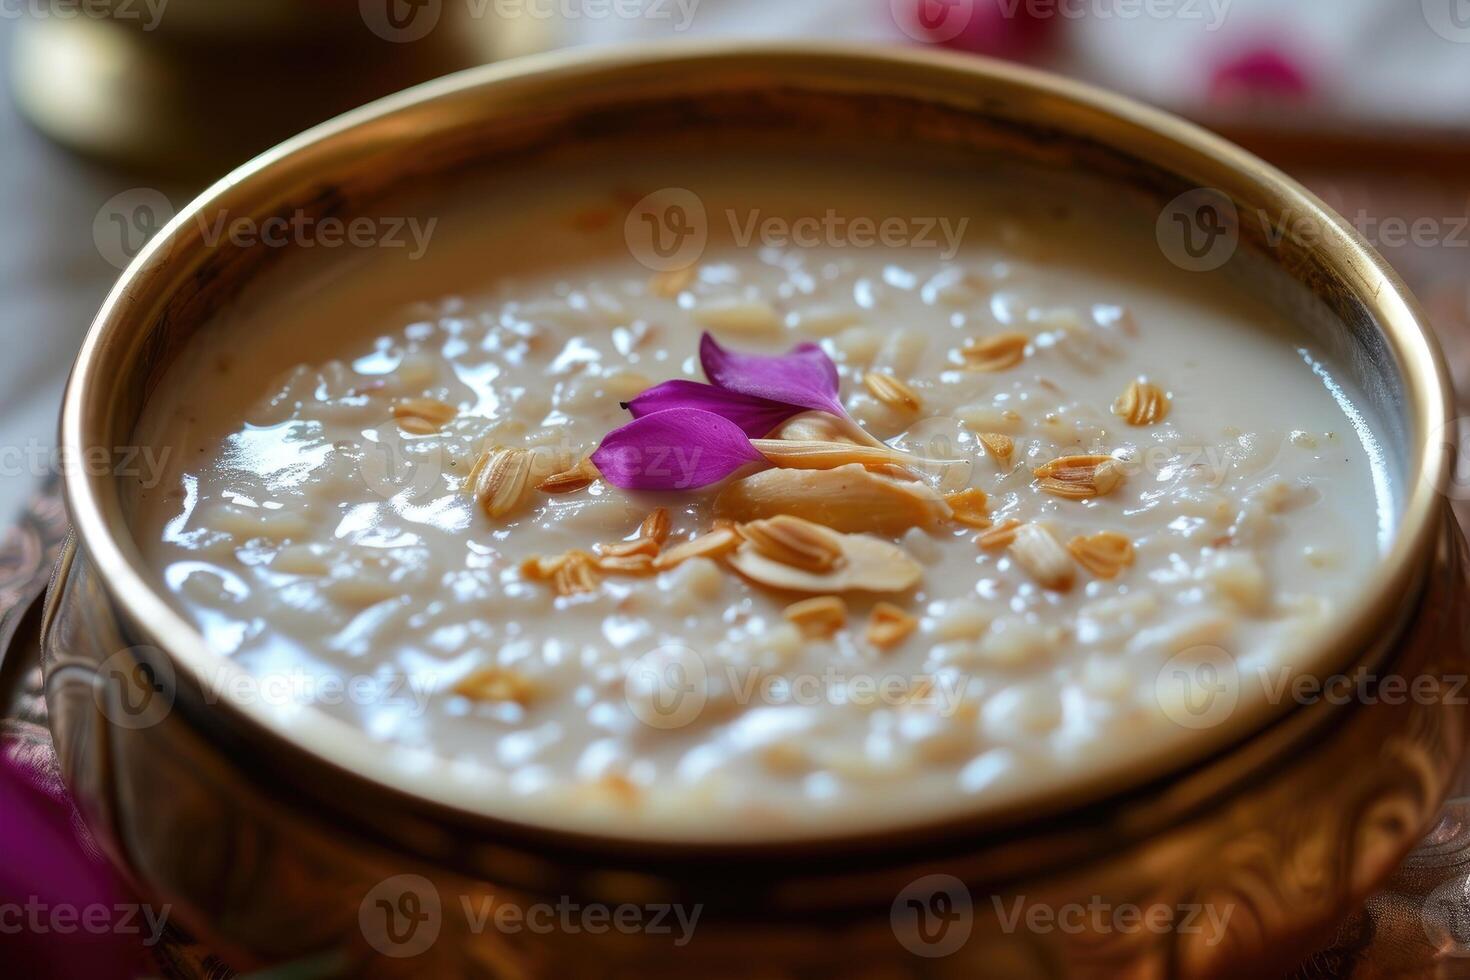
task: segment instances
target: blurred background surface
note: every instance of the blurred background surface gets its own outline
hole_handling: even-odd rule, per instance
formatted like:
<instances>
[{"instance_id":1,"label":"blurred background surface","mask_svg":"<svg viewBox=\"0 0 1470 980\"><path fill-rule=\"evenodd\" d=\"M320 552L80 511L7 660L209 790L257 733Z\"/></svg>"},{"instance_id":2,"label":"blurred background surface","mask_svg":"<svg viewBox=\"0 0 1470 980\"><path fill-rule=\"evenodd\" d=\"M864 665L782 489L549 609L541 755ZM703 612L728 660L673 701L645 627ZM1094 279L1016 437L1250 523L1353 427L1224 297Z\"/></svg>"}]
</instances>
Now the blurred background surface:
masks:
<instances>
[{"instance_id":1,"label":"blurred background surface","mask_svg":"<svg viewBox=\"0 0 1470 980\"><path fill-rule=\"evenodd\" d=\"M565 46L639 40L668 43L715 36L814 38L947 48L1031 63L1135 95L1221 130L1305 181L1383 251L1424 301L1442 337L1461 391L1470 385L1470 0L781 0L0 0L0 239L0 513L17 514L55 468L54 435L59 394L76 347L109 286L155 230L208 183L281 138L366 100L470 64ZM0 778L7 760L37 777L50 794L16 809L26 790L0 781L0 892L23 887L5 848L65 821L69 806L54 780L45 733L33 699L0 726ZM24 597L65 519L51 503L8 531L0 558L0 613ZM37 975L131 976L138 947L113 937L93 950L68 944L41 951ZM1391 886L1368 929L1423 938L1416 915ZM148 968L180 977L210 974L207 953L174 936L163 967L148 958ZM105 893L122 886L94 869L81 839L72 886ZM1325 953L1304 975L1334 976L1344 952ZM1346 942L1361 945L1362 917L1345 926ZM0 941L0 975L8 975Z\"/></svg>"}]
</instances>

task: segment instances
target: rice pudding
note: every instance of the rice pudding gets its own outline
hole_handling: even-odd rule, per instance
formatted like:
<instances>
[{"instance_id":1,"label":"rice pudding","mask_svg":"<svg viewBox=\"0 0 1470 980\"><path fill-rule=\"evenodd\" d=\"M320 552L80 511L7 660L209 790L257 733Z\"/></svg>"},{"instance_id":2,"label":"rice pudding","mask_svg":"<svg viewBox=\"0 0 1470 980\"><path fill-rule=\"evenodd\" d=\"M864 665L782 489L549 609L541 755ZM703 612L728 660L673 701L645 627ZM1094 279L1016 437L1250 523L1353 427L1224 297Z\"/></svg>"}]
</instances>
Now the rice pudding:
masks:
<instances>
[{"instance_id":1,"label":"rice pudding","mask_svg":"<svg viewBox=\"0 0 1470 980\"><path fill-rule=\"evenodd\" d=\"M440 765L456 797L543 822L720 837L886 826L1008 803L1198 736L1197 707L1169 671L1201 664L1268 681L1297 658L1360 593L1393 534L1394 498L1371 421L1325 351L1226 281L1174 267L1152 239L1153 211L1087 186L1026 175L919 174L847 160L791 160L780 167L707 162L550 169L400 203L435 224L423 255L385 248L289 256L203 331L164 378L140 425L139 442L168 450L164 480L134 493L134 532L168 592L210 643L261 682L253 697L320 706L382 745L388 766ZM667 249L642 235L681 233Z\"/></svg>"}]
</instances>

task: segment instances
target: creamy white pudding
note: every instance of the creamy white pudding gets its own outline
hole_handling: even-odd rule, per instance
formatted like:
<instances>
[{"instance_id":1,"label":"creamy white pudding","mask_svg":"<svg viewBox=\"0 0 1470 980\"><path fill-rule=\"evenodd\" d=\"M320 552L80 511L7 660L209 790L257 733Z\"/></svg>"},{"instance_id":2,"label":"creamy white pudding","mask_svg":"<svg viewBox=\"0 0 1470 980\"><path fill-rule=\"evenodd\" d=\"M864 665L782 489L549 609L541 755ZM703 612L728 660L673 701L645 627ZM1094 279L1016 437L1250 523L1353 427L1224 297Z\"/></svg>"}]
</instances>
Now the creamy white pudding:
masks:
<instances>
[{"instance_id":1,"label":"creamy white pudding","mask_svg":"<svg viewBox=\"0 0 1470 980\"><path fill-rule=\"evenodd\" d=\"M1008 803L1191 739L1229 716L1172 677L1201 665L1263 679L1292 664L1363 590L1393 531L1394 498L1372 429L1346 379L1304 335L1226 282L1174 267L1154 243L1149 209L1085 186L806 160L770 167L610 165L593 177L546 172L403 204L438 221L422 258L394 248L289 256L201 334L159 385L138 437L169 452L164 482L135 493L135 534L165 588L208 641L260 682L243 696L320 705L384 746L384 762L442 758L455 795L560 824L590 812L621 826L718 837L891 824ZM776 356L810 341L836 366L841 407L861 429L823 412L800 414L752 444L752 463L714 484L653 492L618 488L582 461L632 417L620 404L669 379L701 381L700 336L706 331L728 351ZM676 481L708 438L698 427L658 448ZM689 188L694 197L656 195L650 224L633 205L657 187ZM651 253L640 229L680 234Z\"/></svg>"}]
</instances>

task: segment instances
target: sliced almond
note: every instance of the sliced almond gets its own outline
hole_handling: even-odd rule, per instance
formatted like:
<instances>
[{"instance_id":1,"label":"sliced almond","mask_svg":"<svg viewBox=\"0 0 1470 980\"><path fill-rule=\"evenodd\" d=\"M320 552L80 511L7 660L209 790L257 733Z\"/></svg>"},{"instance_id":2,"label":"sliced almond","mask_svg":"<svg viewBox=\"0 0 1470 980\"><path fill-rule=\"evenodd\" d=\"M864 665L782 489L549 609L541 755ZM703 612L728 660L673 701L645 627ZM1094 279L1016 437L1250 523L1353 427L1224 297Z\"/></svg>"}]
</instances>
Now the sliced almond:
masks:
<instances>
[{"instance_id":1,"label":"sliced almond","mask_svg":"<svg viewBox=\"0 0 1470 980\"><path fill-rule=\"evenodd\" d=\"M1007 519L974 538L977 546L983 550L997 550L1008 547L1015 539L1016 530L1021 526L1021 521L1014 519Z\"/></svg>"},{"instance_id":2,"label":"sliced almond","mask_svg":"<svg viewBox=\"0 0 1470 980\"><path fill-rule=\"evenodd\" d=\"M640 526L635 536L629 539L609 544L598 544L595 549L599 555L608 557L657 556L671 531L671 522L667 510L661 507L650 513Z\"/></svg>"},{"instance_id":3,"label":"sliced almond","mask_svg":"<svg viewBox=\"0 0 1470 980\"><path fill-rule=\"evenodd\" d=\"M992 372L1008 370L1017 366L1024 360L1026 349L1031 339L1025 334L1017 332L1007 332L972 341L961 350L961 355L967 367L973 370Z\"/></svg>"},{"instance_id":4,"label":"sliced almond","mask_svg":"<svg viewBox=\"0 0 1470 980\"><path fill-rule=\"evenodd\" d=\"M950 507L956 522L974 528L989 528L992 523L989 515L987 494L976 488L969 489L946 495L944 499Z\"/></svg>"},{"instance_id":5,"label":"sliced almond","mask_svg":"<svg viewBox=\"0 0 1470 980\"><path fill-rule=\"evenodd\" d=\"M726 558L728 564L738 572L756 583L781 590L819 594L836 594L851 591L893 593L906 591L918 583L922 576L922 567L900 547L872 536L860 534L841 534L842 558L827 572L813 572L778 561L761 553L752 542L747 541Z\"/></svg>"},{"instance_id":6,"label":"sliced almond","mask_svg":"<svg viewBox=\"0 0 1470 980\"><path fill-rule=\"evenodd\" d=\"M596 570L605 574L642 576L654 574L656 570L654 557L646 554L616 555L599 555L596 560Z\"/></svg>"},{"instance_id":7,"label":"sliced almond","mask_svg":"<svg viewBox=\"0 0 1470 980\"><path fill-rule=\"evenodd\" d=\"M455 684L453 689L455 693L477 701L513 702L525 706L533 700L536 693L536 687L528 678L516 671L500 667L488 667L472 673Z\"/></svg>"},{"instance_id":8,"label":"sliced almond","mask_svg":"<svg viewBox=\"0 0 1470 980\"><path fill-rule=\"evenodd\" d=\"M847 606L840 596L827 595L801 600L787 607L783 613L785 619L795 624L807 638L824 638L832 636L846 624Z\"/></svg>"},{"instance_id":9,"label":"sliced almond","mask_svg":"<svg viewBox=\"0 0 1470 980\"><path fill-rule=\"evenodd\" d=\"M556 593L564 597L597 591L599 584L593 557L583 552L572 552L556 569L551 578Z\"/></svg>"},{"instance_id":10,"label":"sliced almond","mask_svg":"<svg viewBox=\"0 0 1470 980\"><path fill-rule=\"evenodd\" d=\"M1066 591L1071 588L1075 580L1075 566L1069 554L1048 530L1038 524L1025 524L1015 529L1014 539L1009 546L1009 554L1043 588L1055 591Z\"/></svg>"},{"instance_id":11,"label":"sliced almond","mask_svg":"<svg viewBox=\"0 0 1470 980\"><path fill-rule=\"evenodd\" d=\"M843 555L841 534L821 525L792 515L780 515L768 519L751 522L740 527L740 534L762 555L791 566L813 572L822 573L829 572L841 559Z\"/></svg>"},{"instance_id":12,"label":"sliced almond","mask_svg":"<svg viewBox=\"0 0 1470 980\"><path fill-rule=\"evenodd\" d=\"M650 280L649 289L655 295L665 298L676 298L697 280L698 272L698 267L692 264L679 269L656 273Z\"/></svg>"},{"instance_id":13,"label":"sliced almond","mask_svg":"<svg viewBox=\"0 0 1470 980\"><path fill-rule=\"evenodd\" d=\"M563 494L577 492L590 486L600 478L600 474L589 458L583 460L571 468L547 477L536 486L539 491L549 494Z\"/></svg>"},{"instance_id":14,"label":"sliced almond","mask_svg":"<svg viewBox=\"0 0 1470 980\"><path fill-rule=\"evenodd\" d=\"M863 381L866 388L877 400L898 411L912 414L922 411L922 402L918 395L908 386L890 374L881 372L867 372L864 376Z\"/></svg>"},{"instance_id":15,"label":"sliced almond","mask_svg":"<svg viewBox=\"0 0 1470 980\"><path fill-rule=\"evenodd\" d=\"M601 557L620 557L643 556L651 558L658 555L660 548L658 543L652 539L639 536L633 539L606 544L599 544L595 546L596 553Z\"/></svg>"},{"instance_id":16,"label":"sliced almond","mask_svg":"<svg viewBox=\"0 0 1470 980\"><path fill-rule=\"evenodd\" d=\"M872 610L866 634L868 642L881 649L887 650L899 645L912 634L918 625L918 620L898 606L885 602L878 602Z\"/></svg>"},{"instance_id":17,"label":"sliced almond","mask_svg":"<svg viewBox=\"0 0 1470 980\"><path fill-rule=\"evenodd\" d=\"M526 500L534 456L529 450L498 447L489 451L478 461L472 474L474 497L486 514L493 519L504 517L516 510Z\"/></svg>"},{"instance_id":18,"label":"sliced almond","mask_svg":"<svg viewBox=\"0 0 1470 980\"><path fill-rule=\"evenodd\" d=\"M988 454L1004 467L1009 467L1014 451L1014 440L1009 436L1004 434L992 432L984 432L977 436Z\"/></svg>"},{"instance_id":19,"label":"sliced almond","mask_svg":"<svg viewBox=\"0 0 1470 980\"><path fill-rule=\"evenodd\" d=\"M887 447L862 445L856 443L778 439L755 439L750 442L769 462L778 467L798 469L831 469L853 463L873 465L888 464L905 465L912 461L906 454Z\"/></svg>"},{"instance_id":20,"label":"sliced almond","mask_svg":"<svg viewBox=\"0 0 1470 980\"><path fill-rule=\"evenodd\" d=\"M1112 411L1134 426L1146 426L1160 422L1167 417L1170 407L1170 401L1166 393L1160 387L1144 381L1134 381L1114 403Z\"/></svg>"},{"instance_id":21,"label":"sliced almond","mask_svg":"<svg viewBox=\"0 0 1470 980\"><path fill-rule=\"evenodd\" d=\"M568 559L566 555L558 556L533 556L526 559L520 564L520 572L523 577L532 581L549 581L555 573Z\"/></svg>"},{"instance_id":22,"label":"sliced almond","mask_svg":"<svg viewBox=\"0 0 1470 980\"><path fill-rule=\"evenodd\" d=\"M1054 495L1070 499L1084 499L1107 495L1123 481L1122 465L1113 456L1099 455L1073 455L1059 458L1033 470L1041 489Z\"/></svg>"},{"instance_id":23,"label":"sliced almond","mask_svg":"<svg viewBox=\"0 0 1470 980\"><path fill-rule=\"evenodd\" d=\"M666 570L691 559L700 557L719 558L740 546L742 539L733 526L717 528L709 533L681 543L669 548L656 558L654 563L656 570Z\"/></svg>"},{"instance_id":24,"label":"sliced almond","mask_svg":"<svg viewBox=\"0 0 1470 980\"><path fill-rule=\"evenodd\" d=\"M454 407L438 399L417 397L401 399L392 406L392 414L403 430L412 434L429 434L438 431L458 414Z\"/></svg>"},{"instance_id":25,"label":"sliced almond","mask_svg":"<svg viewBox=\"0 0 1470 980\"><path fill-rule=\"evenodd\" d=\"M661 548L667 540L672 530L671 518L666 508L660 507L650 513L641 524L639 531L639 537L652 540Z\"/></svg>"},{"instance_id":26,"label":"sliced almond","mask_svg":"<svg viewBox=\"0 0 1470 980\"><path fill-rule=\"evenodd\" d=\"M1121 533L1110 531L1103 531L1090 536L1076 536L1068 543L1068 550L1078 563L1098 577L1108 579L1115 578L1135 560L1135 548L1130 539Z\"/></svg>"},{"instance_id":27,"label":"sliced almond","mask_svg":"<svg viewBox=\"0 0 1470 980\"><path fill-rule=\"evenodd\" d=\"M827 412L812 411L799 414L786 421L771 435L776 438L800 442L824 442L857 444L881 448L889 447L852 420L838 417Z\"/></svg>"},{"instance_id":28,"label":"sliced almond","mask_svg":"<svg viewBox=\"0 0 1470 980\"><path fill-rule=\"evenodd\" d=\"M932 528L951 518L951 509L944 499L925 483L869 470L860 465L853 464L828 470L768 469L729 484L716 498L713 511L719 520L751 521L787 513L844 532L869 531L885 535L897 535L913 527Z\"/></svg>"}]
</instances>

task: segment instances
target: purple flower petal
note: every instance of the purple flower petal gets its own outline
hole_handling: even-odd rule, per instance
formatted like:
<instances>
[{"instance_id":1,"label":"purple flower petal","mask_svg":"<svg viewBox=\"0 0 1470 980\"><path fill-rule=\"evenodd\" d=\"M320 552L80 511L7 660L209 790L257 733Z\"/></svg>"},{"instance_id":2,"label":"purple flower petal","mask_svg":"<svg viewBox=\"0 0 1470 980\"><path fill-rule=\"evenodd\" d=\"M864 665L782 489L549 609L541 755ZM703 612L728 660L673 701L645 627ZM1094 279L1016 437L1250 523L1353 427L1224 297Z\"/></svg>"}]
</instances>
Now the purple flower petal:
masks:
<instances>
[{"instance_id":1,"label":"purple flower petal","mask_svg":"<svg viewBox=\"0 0 1470 980\"><path fill-rule=\"evenodd\" d=\"M114 928L100 930L81 928L79 914L97 906L119 915L124 903L135 902L114 870L93 852L95 845L79 836L79 822L69 800L56 798L50 773L37 772L0 755L0 906L8 903L24 907L22 916L12 916L11 929L0 929L0 961L9 964L2 972L7 976L46 977L85 977L111 980L146 975L151 963L137 934L123 934L116 917L108 920ZM146 909L156 919L150 924L138 913L132 926L148 939L161 924L156 918L169 907ZM63 911L71 916L65 930L52 925Z\"/></svg>"},{"instance_id":2,"label":"purple flower petal","mask_svg":"<svg viewBox=\"0 0 1470 980\"><path fill-rule=\"evenodd\" d=\"M763 438L782 423L805 410L801 407L740 394L710 385L686 380L671 380L646 390L624 406L637 418L672 409L697 409L715 413L739 426L749 438Z\"/></svg>"},{"instance_id":3,"label":"purple flower petal","mask_svg":"<svg viewBox=\"0 0 1470 980\"><path fill-rule=\"evenodd\" d=\"M836 366L815 343L801 343L784 355L767 356L736 353L722 347L707 333L701 338L700 355L705 374L717 386L746 396L827 412L845 418L846 413L838 396L839 380Z\"/></svg>"},{"instance_id":4,"label":"purple flower petal","mask_svg":"<svg viewBox=\"0 0 1470 980\"><path fill-rule=\"evenodd\" d=\"M717 482L749 464L765 461L740 426L710 411L692 408L673 408L646 415L608 434L591 459L605 479L617 487L633 490L691 490Z\"/></svg>"}]
</instances>

